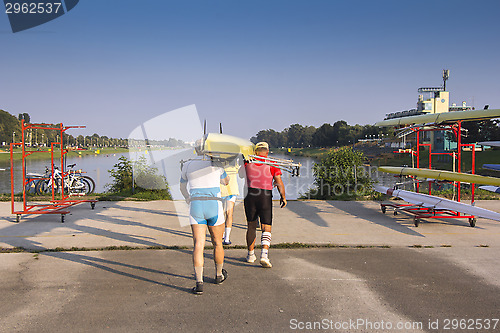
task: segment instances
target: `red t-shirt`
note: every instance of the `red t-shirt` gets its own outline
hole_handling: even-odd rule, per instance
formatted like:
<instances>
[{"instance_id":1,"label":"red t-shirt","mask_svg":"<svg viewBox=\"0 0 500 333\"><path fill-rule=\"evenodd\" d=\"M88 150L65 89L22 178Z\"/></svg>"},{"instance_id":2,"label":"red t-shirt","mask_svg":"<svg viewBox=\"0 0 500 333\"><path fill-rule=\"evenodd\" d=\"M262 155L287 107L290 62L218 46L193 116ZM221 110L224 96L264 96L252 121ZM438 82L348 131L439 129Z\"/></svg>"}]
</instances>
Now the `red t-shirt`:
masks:
<instances>
[{"instance_id":1,"label":"red t-shirt","mask_svg":"<svg viewBox=\"0 0 500 333\"><path fill-rule=\"evenodd\" d=\"M248 187L255 188L259 189L272 190L273 186L273 177L279 175L283 175L280 169L273 166L267 164L253 163L245 163L245 167Z\"/></svg>"}]
</instances>

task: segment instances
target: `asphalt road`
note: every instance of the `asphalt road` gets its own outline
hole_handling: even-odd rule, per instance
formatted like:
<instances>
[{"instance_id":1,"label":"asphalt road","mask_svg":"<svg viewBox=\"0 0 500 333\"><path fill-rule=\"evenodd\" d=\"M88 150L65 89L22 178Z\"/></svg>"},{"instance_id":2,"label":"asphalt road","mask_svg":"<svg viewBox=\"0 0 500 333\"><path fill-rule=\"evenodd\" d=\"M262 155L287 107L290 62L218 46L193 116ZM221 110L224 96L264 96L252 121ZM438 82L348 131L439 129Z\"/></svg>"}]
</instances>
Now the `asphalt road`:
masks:
<instances>
[{"instance_id":1,"label":"asphalt road","mask_svg":"<svg viewBox=\"0 0 500 333\"><path fill-rule=\"evenodd\" d=\"M353 332L500 332L500 324L492 320L500 317L500 250L496 248L471 247L413 248L404 247L370 248L271 249L270 254L274 267L269 270L243 261L246 250L226 250L226 268L229 274L228 280L221 285L213 284L214 270L209 249L205 253L205 293L199 297L190 293L193 281L190 250L154 250L75 252L11 253L0 254L0 332L191 332L263 332L304 331L308 328L318 328L311 331ZM488 318L490 329L485 329Z\"/></svg>"}]
</instances>

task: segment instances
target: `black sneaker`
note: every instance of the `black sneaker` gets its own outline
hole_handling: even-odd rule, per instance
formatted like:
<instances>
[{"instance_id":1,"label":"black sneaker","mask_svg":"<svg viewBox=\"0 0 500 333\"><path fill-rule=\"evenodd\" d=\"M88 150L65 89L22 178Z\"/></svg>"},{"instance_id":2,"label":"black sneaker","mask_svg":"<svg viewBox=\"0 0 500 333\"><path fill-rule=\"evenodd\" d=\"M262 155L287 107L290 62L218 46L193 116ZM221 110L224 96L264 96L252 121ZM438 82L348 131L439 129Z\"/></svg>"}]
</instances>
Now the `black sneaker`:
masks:
<instances>
[{"instance_id":1,"label":"black sneaker","mask_svg":"<svg viewBox=\"0 0 500 333\"><path fill-rule=\"evenodd\" d=\"M192 292L195 294L199 295L203 294L203 282L196 282L196 286L192 288Z\"/></svg>"},{"instance_id":2,"label":"black sneaker","mask_svg":"<svg viewBox=\"0 0 500 333\"><path fill-rule=\"evenodd\" d=\"M215 284L222 284L227 278L228 274L226 270L224 269L222 269L222 275L220 276L216 276L215 282L217 283Z\"/></svg>"},{"instance_id":3,"label":"black sneaker","mask_svg":"<svg viewBox=\"0 0 500 333\"><path fill-rule=\"evenodd\" d=\"M223 241L223 245L230 245L233 243L229 240L227 241Z\"/></svg>"}]
</instances>

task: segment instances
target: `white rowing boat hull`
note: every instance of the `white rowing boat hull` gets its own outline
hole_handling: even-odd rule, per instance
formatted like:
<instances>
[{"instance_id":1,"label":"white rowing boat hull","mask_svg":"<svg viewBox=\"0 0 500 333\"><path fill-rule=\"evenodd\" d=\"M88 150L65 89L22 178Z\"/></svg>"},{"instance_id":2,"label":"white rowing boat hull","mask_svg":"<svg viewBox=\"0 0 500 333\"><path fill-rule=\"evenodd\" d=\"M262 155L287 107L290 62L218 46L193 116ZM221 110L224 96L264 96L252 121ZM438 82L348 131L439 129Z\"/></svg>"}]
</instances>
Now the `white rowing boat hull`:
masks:
<instances>
[{"instance_id":1,"label":"white rowing boat hull","mask_svg":"<svg viewBox=\"0 0 500 333\"><path fill-rule=\"evenodd\" d=\"M500 221L500 213L458 202L447 199L429 195L402 190L393 189L385 186L375 185L374 188L377 192L400 198L407 202L424 207L439 210L449 210L492 220Z\"/></svg>"},{"instance_id":2,"label":"white rowing boat hull","mask_svg":"<svg viewBox=\"0 0 500 333\"><path fill-rule=\"evenodd\" d=\"M496 193L500 193L500 187L496 186L480 186L479 189L485 190Z\"/></svg>"}]
</instances>

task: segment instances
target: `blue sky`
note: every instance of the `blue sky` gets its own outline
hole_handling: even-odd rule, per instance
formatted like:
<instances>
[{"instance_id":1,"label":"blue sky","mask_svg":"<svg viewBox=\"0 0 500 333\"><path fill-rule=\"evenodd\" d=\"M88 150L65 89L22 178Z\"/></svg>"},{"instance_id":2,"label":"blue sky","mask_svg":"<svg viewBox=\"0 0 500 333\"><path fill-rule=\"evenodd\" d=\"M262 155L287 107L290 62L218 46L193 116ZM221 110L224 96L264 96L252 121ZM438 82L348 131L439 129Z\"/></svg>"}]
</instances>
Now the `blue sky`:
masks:
<instances>
[{"instance_id":1,"label":"blue sky","mask_svg":"<svg viewBox=\"0 0 500 333\"><path fill-rule=\"evenodd\" d=\"M71 134L98 134L124 138L138 125L162 113L192 104L196 105L201 118L207 118L210 131L216 131L221 120L226 133L248 138L261 129L282 129L294 123L317 126L345 119L350 124L371 124L383 118L385 114L415 107L419 86L440 86L442 68L451 69L448 84L452 102L460 103L465 100L479 108L487 104L492 108L500 108L499 19L500 1L330 1L318 0L288 1L230 0L226 1L110 0L82 0L73 10L59 18L36 28L12 34L6 14L0 13L1 72L0 87L0 108L15 114L27 111L35 122L62 122L68 125L87 125L86 131L72 131Z\"/></svg>"}]
</instances>

